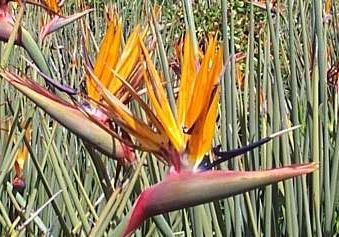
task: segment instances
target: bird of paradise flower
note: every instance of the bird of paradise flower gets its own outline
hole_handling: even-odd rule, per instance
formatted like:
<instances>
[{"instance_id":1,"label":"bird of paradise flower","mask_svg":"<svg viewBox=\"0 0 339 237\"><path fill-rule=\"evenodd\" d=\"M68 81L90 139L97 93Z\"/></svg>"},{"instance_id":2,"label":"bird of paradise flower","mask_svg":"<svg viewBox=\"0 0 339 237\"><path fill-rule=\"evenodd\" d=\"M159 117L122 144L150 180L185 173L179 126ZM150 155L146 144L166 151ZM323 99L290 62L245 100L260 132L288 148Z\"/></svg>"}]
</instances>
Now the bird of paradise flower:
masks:
<instances>
[{"instance_id":1,"label":"bird of paradise flower","mask_svg":"<svg viewBox=\"0 0 339 237\"><path fill-rule=\"evenodd\" d=\"M33 81L23 78L8 71L4 71L0 74L9 82L32 100L45 111L62 124L83 139L93 145L100 151L112 158L116 159L121 163L131 163L134 159L134 155L130 148L116 138L121 138L110 128L108 119L98 106L102 102L100 96L91 82L90 75L86 75L87 90L87 94L79 94L69 93L75 102L77 94L81 99L80 103L73 104L70 100L61 99ZM140 85L142 75L140 59L141 51L139 44L139 38L146 35L147 29L142 30L142 26L136 26L132 33L128 38L124 48L122 45L122 22L115 13L112 20L108 22L108 27L103 39L93 67L94 74L107 88L107 89L123 102L127 102L130 97L123 87L121 82L110 72L112 68L120 73L118 74L125 79L137 89ZM53 80L42 72L40 74L49 81ZM92 70L92 66L88 65L89 70ZM69 90L62 90L66 92Z\"/></svg>"},{"instance_id":2,"label":"bird of paradise flower","mask_svg":"<svg viewBox=\"0 0 339 237\"><path fill-rule=\"evenodd\" d=\"M145 122L133 114L128 108L117 96L113 95L108 86L103 83L99 75L87 67L89 77L94 86L94 90L99 93L96 98L101 101L97 106L118 126L122 128L134 137L135 144L139 149L151 152L171 167L170 172L164 180L146 189L140 194L127 218L127 223L122 230L122 236L128 236L146 219L155 215L212 201L247 191L251 189L310 172L314 171L318 166L313 163L263 171L254 171L250 172L213 170L212 168L224 160L246 151L273 138L272 136L239 152L215 152L223 158L206 166L210 169L201 169L200 165L203 160L204 154L210 151L215 128L220 90L219 79L223 67L222 56L222 51L218 46L216 38L210 38L206 52L195 55L191 40L188 35L185 40L179 91L177 99L177 114L173 113L170 108L161 78L158 73L149 53L140 38L133 47L140 47L144 60L141 68L150 105L144 101L126 79L119 75L115 68L111 69L114 80L118 79L130 96L136 100L147 115L149 123ZM104 152L112 152L112 143L107 144L112 135L122 141L129 143L105 127L99 122L84 115L79 108L60 99L32 81L21 78L5 70L1 74L4 78L52 116L78 135L94 143Z\"/></svg>"},{"instance_id":3,"label":"bird of paradise flower","mask_svg":"<svg viewBox=\"0 0 339 237\"><path fill-rule=\"evenodd\" d=\"M208 202L244 192L257 187L314 171L318 167L314 163L264 171L258 171L248 172L213 170L214 166L240 153L244 152L272 139L276 135L269 137L258 143L249 146L236 152L215 152L223 158L212 162L207 162L207 166L200 166L206 153L210 151L214 134L220 94L219 80L223 67L222 50L218 45L216 37L209 39L209 43L205 52L200 51L196 55L190 36L186 36L182 60L179 92L177 98L177 114L172 112L164 89L162 80L140 35L144 35L140 29L127 40L125 51L119 54L120 45L119 41L121 29L121 23L117 20L109 25L108 30L109 34L105 36L94 67L87 66L87 85L88 95L90 106L94 105L118 126L133 136L133 142L125 139L96 117L95 113L91 114L92 107L88 108L62 100L35 82L20 77L8 71L1 72L2 77L10 83L58 121L85 140L93 144L102 152L123 161L132 162L126 155L121 142L116 142L115 138L129 145L152 153L171 167L168 176L162 181L148 188L142 192L136 201L133 208L127 217L128 221L121 234L125 236L130 235L146 218L159 214ZM133 114L123 102L129 97L134 99L146 113L148 119L147 123ZM0 29L0 39L4 40L9 37L11 25L6 15L0 22L5 28ZM150 106L139 95L135 86L140 84L140 78L144 78ZM139 62L142 56L144 61Z\"/></svg>"},{"instance_id":4,"label":"bird of paradise flower","mask_svg":"<svg viewBox=\"0 0 339 237\"><path fill-rule=\"evenodd\" d=\"M138 95L136 91L122 77L120 79L147 115L149 121L148 125L137 117L122 103L92 74L92 78L106 103L105 109L117 124L134 136L135 140L138 144L140 149L151 152L171 167L168 176L162 181L144 190L137 199L132 210L129 214L127 223L122 232L122 236L128 236L146 219L152 216L183 208L194 206L240 193L264 185L314 171L318 166L313 163L263 171L255 171L249 172L212 170L213 166L239 154L243 153L280 135L285 131L273 135L247 147L239 149L233 152L215 152L223 158L201 167L205 153L211 150L212 140L214 136L220 93L219 79L223 68L222 51L218 46L216 37L210 39L205 53L200 52L196 57L191 39L188 34L185 40L181 71L180 85L176 103L177 107L177 115L172 112L160 77L144 44L140 41L144 58L144 79L150 104L146 104Z\"/></svg>"}]
</instances>

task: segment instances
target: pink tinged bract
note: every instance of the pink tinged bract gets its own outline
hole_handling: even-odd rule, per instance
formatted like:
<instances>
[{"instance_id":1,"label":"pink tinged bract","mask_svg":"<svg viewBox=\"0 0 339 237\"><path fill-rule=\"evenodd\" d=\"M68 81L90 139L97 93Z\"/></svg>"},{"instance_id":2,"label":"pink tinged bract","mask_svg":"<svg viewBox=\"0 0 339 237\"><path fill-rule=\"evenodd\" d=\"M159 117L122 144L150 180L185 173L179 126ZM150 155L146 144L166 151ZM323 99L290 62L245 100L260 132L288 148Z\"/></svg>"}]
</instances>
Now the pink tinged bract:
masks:
<instances>
[{"instance_id":1,"label":"pink tinged bract","mask_svg":"<svg viewBox=\"0 0 339 237\"><path fill-rule=\"evenodd\" d=\"M122 236L128 236L141 225L143 221L150 217L160 214L209 202L245 192L255 188L278 182L287 179L304 174L311 173L319 167L316 163L310 163L308 164L296 165L280 168L262 171L230 171L212 170L204 172L181 171L180 173L170 173L163 181L148 188L140 194L128 218L128 222L123 232Z\"/></svg>"},{"instance_id":2,"label":"pink tinged bract","mask_svg":"<svg viewBox=\"0 0 339 237\"><path fill-rule=\"evenodd\" d=\"M70 24L84 16L93 11L93 9L89 9L82 12L73 14L73 15L65 17L57 15L52 18L52 20L42 27L41 31L39 35L40 40L44 40L46 37L48 35L60 29L69 24Z\"/></svg>"},{"instance_id":3,"label":"pink tinged bract","mask_svg":"<svg viewBox=\"0 0 339 237\"><path fill-rule=\"evenodd\" d=\"M110 157L119 161L124 164L132 163L135 160L134 153L130 151L127 146L115 138L106 130L88 117L77 107L66 101L62 100L38 84L30 80L18 77L18 76L9 72L2 72L0 75L14 87L21 92L52 117L60 123L78 136L94 146L98 150Z\"/></svg>"},{"instance_id":4,"label":"pink tinged bract","mask_svg":"<svg viewBox=\"0 0 339 237\"><path fill-rule=\"evenodd\" d=\"M11 17L1 17L0 15L0 41L4 41L7 42L9 38L12 31L13 31L14 23ZM22 40L20 36L21 35L18 35L15 41L16 44L22 46Z\"/></svg>"}]
</instances>

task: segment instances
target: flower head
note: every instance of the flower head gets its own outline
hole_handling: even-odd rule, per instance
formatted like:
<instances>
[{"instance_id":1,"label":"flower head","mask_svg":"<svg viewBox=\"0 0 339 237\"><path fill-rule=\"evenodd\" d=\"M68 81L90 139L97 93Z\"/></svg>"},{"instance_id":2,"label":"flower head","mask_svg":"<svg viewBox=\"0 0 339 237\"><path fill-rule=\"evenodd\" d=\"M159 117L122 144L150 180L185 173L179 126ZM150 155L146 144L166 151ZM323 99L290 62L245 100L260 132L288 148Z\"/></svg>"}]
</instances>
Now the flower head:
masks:
<instances>
[{"instance_id":1,"label":"flower head","mask_svg":"<svg viewBox=\"0 0 339 237\"><path fill-rule=\"evenodd\" d=\"M116 73L117 77L144 111L147 117L147 123L130 111L128 107L124 104L107 89L99 79L93 76L93 81L106 104L106 110L115 123L133 136L140 149L151 152L171 166L171 173L162 181L148 188L141 193L128 217L128 222L122 233L123 236L131 234L146 218L166 212L196 205L237 194L254 188L313 171L317 168L316 164L299 165L273 170L251 172L239 171L221 171L211 170L214 165L263 144L289 130L277 133L258 142L232 152L219 152L222 159L218 162L207 165L210 170L199 169L205 153L210 152L215 129L220 94L219 81L223 68L223 52L218 45L216 37L210 38L205 52L194 52L194 46L188 34L185 39L184 48L181 63L181 69L180 84L176 102L177 113L172 112L164 87L162 78L157 71L150 54L140 39L140 43L144 60L143 76L147 92L148 105L138 94L130 84Z\"/></svg>"},{"instance_id":2,"label":"flower head","mask_svg":"<svg viewBox=\"0 0 339 237\"><path fill-rule=\"evenodd\" d=\"M178 114L174 114L170 107L161 77L158 73L152 61L150 54L141 40L139 41L144 59L143 76L150 102L150 106L145 103L138 95L132 86L131 86L116 72L117 76L144 110L148 117L150 123L148 124L132 114L132 112L107 90L107 86L99 79L94 80L102 96L108 105L107 110L119 117L114 117L117 123L134 136L141 146L141 149L155 153L160 159L164 160L178 172L181 168L196 167L200 162L204 154L210 150L215 127L219 97L219 78L222 68L222 50L218 47L216 37L210 39L207 49L205 54L200 53L199 57L195 55L191 40L188 35L185 40L184 53L182 63L182 69L181 82L177 99L177 108Z\"/></svg>"},{"instance_id":3,"label":"flower head","mask_svg":"<svg viewBox=\"0 0 339 237\"><path fill-rule=\"evenodd\" d=\"M168 103L164 89L163 90L161 79L157 72L145 47L143 48L146 64L145 80L150 100L155 112L161 123L161 128L169 140L168 146L173 148L178 155L170 161L170 165L174 165L176 170L181 169L177 166L197 166L200 162L204 154L210 150L215 127L218 105L220 95L219 86L219 79L222 69L222 50L218 47L216 37L210 39L205 54L201 53L198 58L194 52L193 44L188 33L185 40L183 58L181 67L182 71L179 90L177 98L177 115L173 114Z\"/></svg>"}]
</instances>

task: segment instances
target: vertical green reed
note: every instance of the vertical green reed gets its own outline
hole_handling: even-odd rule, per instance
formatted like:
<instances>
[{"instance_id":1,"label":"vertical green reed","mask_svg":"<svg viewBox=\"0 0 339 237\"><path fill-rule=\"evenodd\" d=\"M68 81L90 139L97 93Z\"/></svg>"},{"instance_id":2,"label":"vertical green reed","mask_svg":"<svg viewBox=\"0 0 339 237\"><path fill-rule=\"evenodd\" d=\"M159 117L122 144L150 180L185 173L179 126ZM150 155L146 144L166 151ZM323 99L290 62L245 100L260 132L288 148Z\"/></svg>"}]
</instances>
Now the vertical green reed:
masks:
<instances>
[{"instance_id":1,"label":"vertical green reed","mask_svg":"<svg viewBox=\"0 0 339 237\"><path fill-rule=\"evenodd\" d=\"M326 15L323 18L323 31L321 32L323 35L323 41L321 50L324 50L324 55L321 55L324 65L323 71L321 77L320 75L322 88L320 92L321 94L323 110L323 115L324 115L322 123L324 145L323 146L323 165L324 163L323 179L322 179L324 191L324 203L325 221L323 231L325 235L331 235L331 224L332 220L331 203L330 178L330 155L329 123L330 123L329 118L328 94L327 81L327 71L326 67L327 61L327 55L326 51L328 47L326 47L331 41L327 40L328 30L328 20L326 20Z\"/></svg>"},{"instance_id":2,"label":"vertical green reed","mask_svg":"<svg viewBox=\"0 0 339 237\"><path fill-rule=\"evenodd\" d=\"M288 3L288 31L289 45L288 43L289 51L289 63L290 73L289 78L291 89L291 98L292 116L291 120L293 125L299 125L299 120L298 115L299 117L298 88L298 84L296 72L296 48L294 22L295 15L294 14L294 6L293 1L289 0ZM294 149L292 153L293 157L293 162L300 163L300 158L299 131L298 129L295 131L293 131L293 135ZM296 185L297 197L292 204L294 204L292 208L295 210L302 210L302 197L301 182L301 178L298 177L296 181L297 181ZM298 214L298 224L295 229L298 229L298 226L302 226L302 219L303 215Z\"/></svg>"},{"instance_id":3,"label":"vertical green reed","mask_svg":"<svg viewBox=\"0 0 339 237\"><path fill-rule=\"evenodd\" d=\"M272 44L274 60L275 82L277 87L277 91L279 96L279 104L281 120L281 124L282 128L286 128L288 125L286 111L286 100L284 94L284 88L281 69L281 65L279 49L279 38L280 32L279 22L277 19L277 27L278 31L275 31L273 22L271 9L269 0L266 0L266 6L267 12L270 31L272 40ZM296 219L295 207L294 209L292 205L294 204L292 199L294 198L293 185L291 180L284 181L284 183L286 194L286 214L287 226L288 234L292 236L297 236L298 232L297 225L292 222ZM287 136L282 136L281 141L281 153L284 166L291 163L289 153ZM276 7L277 15L279 16L280 11ZM277 6L279 7L279 2L277 2Z\"/></svg>"},{"instance_id":4,"label":"vertical green reed","mask_svg":"<svg viewBox=\"0 0 339 237\"><path fill-rule=\"evenodd\" d=\"M230 144L229 148L236 148L238 143L237 124L237 92L235 79L236 75L235 54L234 30L234 21L235 13L233 8L234 4L233 0L229 0L230 8L230 45L229 49L230 55L230 76L228 86L229 86L230 94L229 93L231 107L227 108L230 115L230 119L231 134L232 140L230 140ZM242 216L241 205L241 201L242 195L236 195L234 198L234 224L235 236L242 236L242 223L243 221L241 217ZM238 160L234 160L233 165L235 170L239 170L239 165Z\"/></svg>"},{"instance_id":5,"label":"vertical green reed","mask_svg":"<svg viewBox=\"0 0 339 237\"><path fill-rule=\"evenodd\" d=\"M229 4L227 0L221 0L222 22L222 28L223 50L224 55L223 58L225 65L225 71L222 77L221 88L222 86L221 99L221 141L222 149L225 150L229 148L228 143L231 139L230 125L231 123L231 116L230 109L232 105L230 100L231 88L230 80L231 76L231 73L229 61L229 45L228 14ZM230 202L226 200L224 203L225 228L223 233L226 237L231 235L231 217ZM227 200L231 200L231 198Z\"/></svg>"},{"instance_id":6,"label":"vertical green reed","mask_svg":"<svg viewBox=\"0 0 339 237\"><path fill-rule=\"evenodd\" d=\"M264 111L263 128L264 128L263 135L272 133L272 121L271 123L272 118L270 117L273 113L272 87L270 75L269 76L270 68L270 43L271 45L269 29L268 31L266 26L265 32L268 32L264 36L264 58L263 79L263 83L266 88L265 92L266 96L266 102L265 106L267 106L267 111ZM264 236L270 237L272 228L272 186L270 185L265 188L264 214L265 212L264 224L265 228L264 229ZM272 167L272 163L273 158L271 154L272 154L272 144L268 144L265 150L265 147L263 156L266 160L266 168L269 169Z\"/></svg>"},{"instance_id":7,"label":"vertical green reed","mask_svg":"<svg viewBox=\"0 0 339 237\"><path fill-rule=\"evenodd\" d=\"M156 19L155 18L154 12L152 12L152 18L155 34L157 40L158 50L160 56L160 60L164 75L166 82L166 88L167 94L169 98L169 102L172 110L175 115L176 113L176 107L174 94L170 77L168 62L166 55L165 48L163 42L162 37L160 33L159 25Z\"/></svg>"},{"instance_id":8,"label":"vertical green reed","mask_svg":"<svg viewBox=\"0 0 339 237\"><path fill-rule=\"evenodd\" d=\"M257 114L256 116L257 108L257 101L256 94L260 94L259 89L256 85L256 80L260 79L259 75L255 75L255 63L253 59L255 58L254 48L255 40L255 28L254 30L255 25L254 12L253 1L251 1L250 6L249 31L248 50L247 49L248 55L248 60L247 58L248 66L248 71L246 71L248 82L248 90L244 93L248 94L248 105L244 104L246 111L248 106L248 127L243 130L249 129L245 134L245 142L248 143L254 142L258 138L258 134L256 122ZM259 166L257 166L258 162L257 151L251 151L246 157L248 163L249 169L254 170ZM254 210L255 219L257 219L256 215L257 213L255 202L256 198L256 190L252 190L250 193L251 203ZM248 131L248 136L246 135ZM247 116L244 117L247 118Z\"/></svg>"},{"instance_id":9,"label":"vertical green reed","mask_svg":"<svg viewBox=\"0 0 339 237\"><path fill-rule=\"evenodd\" d=\"M328 144L327 133L327 99L326 78L327 78L326 71L326 52L324 32L323 21L323 9L321 1L313 1L314 7L314 14L316 42L317 66L317 71L318 75L315 75L313 95L315 97L313 105L314 112L313 115L314 119L313 136L313 145L316 146L314 153L319 153L314 155L314 162L319 162L319 157L323 156L323 160L327 159L321 167L323 168L327 166L328 153L327 148ZM313 187L314 205L314 209L317 225L316 232L318 237L322 235L322 231L320 225L320 213L319 213L321 206L321 194L320 171L316 171L313 175ZM318 123L318 108L320 105L322 109L320 111L322 115L323 121ZM320 139L324 139L324 146L322 150L319 150L319 146L314 143L318 143ZM317 136L319 129L322 131L322 136ZM320 90L319 101L318 98L318 84ZM324 222L327 222L326 218Z\"/></svg>"}]
</instances>

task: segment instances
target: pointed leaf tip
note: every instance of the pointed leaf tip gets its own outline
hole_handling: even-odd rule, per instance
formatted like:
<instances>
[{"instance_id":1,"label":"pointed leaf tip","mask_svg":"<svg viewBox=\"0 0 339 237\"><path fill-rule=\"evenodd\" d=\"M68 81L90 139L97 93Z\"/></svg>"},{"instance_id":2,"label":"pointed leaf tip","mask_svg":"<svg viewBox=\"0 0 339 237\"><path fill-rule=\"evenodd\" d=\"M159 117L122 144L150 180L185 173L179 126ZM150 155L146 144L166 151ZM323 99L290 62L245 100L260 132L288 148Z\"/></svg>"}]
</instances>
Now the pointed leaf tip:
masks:
<instances>
[{"instance_id":1,"label":"pointed leaf tip","mask_svg":"<svg viewBox=\"0 0 339 237\"><path fill-rule=\"evenodd\" d=\"M298 129L302 126L301 125L297 125L289 128L285 129L284 129L275 133L271 134L269 137L272 139L280 136L291 131Z\"/></svg>"},{"instance_id":2,"label":"pointed leaf tip","mask_svg":"<svg viewBox=\"0 0 339 237\"><path fill-rule=\"evenodd\" d=\"M77 13L76 13L70 16L64 17L58 15L54 16L52 20L42 27L41 31L39 35L39 39L42 41L50 34L58 30L67 25L72 23L81 18L87 14L93 11L93 9L88 9L81 12Z\"/></svg>"}]
</instances>

